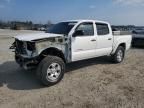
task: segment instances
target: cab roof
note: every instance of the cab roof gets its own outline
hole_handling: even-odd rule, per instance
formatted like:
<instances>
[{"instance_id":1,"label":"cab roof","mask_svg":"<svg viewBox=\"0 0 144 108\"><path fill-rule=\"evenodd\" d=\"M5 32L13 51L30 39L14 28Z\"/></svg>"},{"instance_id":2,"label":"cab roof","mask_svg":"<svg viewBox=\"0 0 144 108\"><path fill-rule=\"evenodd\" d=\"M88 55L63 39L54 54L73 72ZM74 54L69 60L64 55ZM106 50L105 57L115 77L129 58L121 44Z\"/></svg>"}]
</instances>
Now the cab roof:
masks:
<instances>
[{"instance_id":1,"label":"cab roof","mask_svg":"<svg viewBox=\"0 0 144 108\"><path fill-rule=\"evenodd\" d=\"M110 24L108 22L97 20L89 20L83 19L79 19L77 20L69 20L66 22L96 22Z\"/></svg>"}]
</instances>

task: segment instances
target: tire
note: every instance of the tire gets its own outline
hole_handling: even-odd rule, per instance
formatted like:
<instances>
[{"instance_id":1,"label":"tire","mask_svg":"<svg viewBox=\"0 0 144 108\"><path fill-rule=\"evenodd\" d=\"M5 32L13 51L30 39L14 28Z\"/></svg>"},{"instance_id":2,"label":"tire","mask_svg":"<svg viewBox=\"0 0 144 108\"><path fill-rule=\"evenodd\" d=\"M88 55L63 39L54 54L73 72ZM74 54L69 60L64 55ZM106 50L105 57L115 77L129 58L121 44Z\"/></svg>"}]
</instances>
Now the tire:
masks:
<instances>
[{"instance_id":1,"label":"tire","mask_svg":"<svg viewBox=\"0 0 144 108\"><path fill-rule=\"evenodd\" d=\"M121 63L124 59L125 55L125 51L124 47L120 46L119 46L116 51L114 55L111 56L112 62L117 63Z\"/></svg>"},{"instance_id":2,"label":"tire","mask_svg":"<svg viewBox=\"0 0 144 108\"><path fill-rule=\"evenodd\" d=\"M50 55L48 56L42 60L37 69L37 75L38 77L45 86L49 86L54 85L61 81L63 79L65 71L65 65L64 61L60 58L55 56L50 56Z\"/></svg>"}]
</instances>

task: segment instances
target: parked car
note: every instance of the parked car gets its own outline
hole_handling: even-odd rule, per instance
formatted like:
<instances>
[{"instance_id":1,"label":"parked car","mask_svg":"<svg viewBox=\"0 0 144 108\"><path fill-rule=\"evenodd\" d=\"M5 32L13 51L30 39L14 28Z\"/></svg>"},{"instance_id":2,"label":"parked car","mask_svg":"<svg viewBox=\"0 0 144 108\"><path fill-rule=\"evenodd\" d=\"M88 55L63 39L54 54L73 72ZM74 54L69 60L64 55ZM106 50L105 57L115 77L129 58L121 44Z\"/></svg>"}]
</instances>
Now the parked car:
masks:
<instances>
[{"instance_id":1,"label":"parked car","mask_svg":"<svg viewBox=\"0 0 144 108\"><path fill-rule=\"evenodd\" d=\"M133 46L144 47L144 29L140 29L142 30L135 30L132 32L133 34L132 44Z\"/></svg>"},{"instance_id":2,"label":"parked car","mask_svg":"<svg viewBox=\"0 0 144 108\"><path fill-rule=\"evenodd\" d=\"M16 36L15 41L12 47L15 49L15 59L18 64L26 69L33 67L37 67L37 74L40 80L46 85L52 85L57 83L62 80L63 77L65 72L65 64L81 60L93 58L103 56L110 56L113 62L117 63L121 63L123 60L125 56L125 52L129 49L130 49L131 45L132 36L130 35L121 34L121 32L113 32L109 23L103 21L87 20L73 20L75 21L71 21L61 22L57 24L50 28L49 29L46 33L42 33L25 35Z\"/></svg>"}]
</instances>

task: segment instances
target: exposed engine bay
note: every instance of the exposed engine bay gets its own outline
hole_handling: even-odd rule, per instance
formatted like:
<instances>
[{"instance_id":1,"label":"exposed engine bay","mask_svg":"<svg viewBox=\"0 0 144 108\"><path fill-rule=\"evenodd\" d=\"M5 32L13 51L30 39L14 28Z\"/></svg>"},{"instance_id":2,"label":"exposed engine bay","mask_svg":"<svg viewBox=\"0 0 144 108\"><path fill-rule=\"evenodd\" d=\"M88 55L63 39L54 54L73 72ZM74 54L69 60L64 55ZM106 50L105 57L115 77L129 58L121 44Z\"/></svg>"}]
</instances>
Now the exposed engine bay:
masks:
<instances>
[{"instance_id":1,"label":"exposed engine bay","mask_svg":"<svg viewBox=\"0 0 144 108\"><path fill-rule=\"evenodd\" d=\"M48 56L46 55L45 55L44 51L45 51L50 48L54 48L57 49L63 53L65 58L69 58L69 59L66 60L70 60L70 55L69 57L68 54L66 50L67 50L69 45L68 44L69 42L67 38L61 37L50 37L52 38L41 39L30 41L23 41L16 39L15 40L15 41L11 47L10 48L10 49L14 49L15 55L15 59L18 64L22 67L26 69L31 68L33 68L39 64L42 58L42 56Z\"/></svg>"}]
</instances>

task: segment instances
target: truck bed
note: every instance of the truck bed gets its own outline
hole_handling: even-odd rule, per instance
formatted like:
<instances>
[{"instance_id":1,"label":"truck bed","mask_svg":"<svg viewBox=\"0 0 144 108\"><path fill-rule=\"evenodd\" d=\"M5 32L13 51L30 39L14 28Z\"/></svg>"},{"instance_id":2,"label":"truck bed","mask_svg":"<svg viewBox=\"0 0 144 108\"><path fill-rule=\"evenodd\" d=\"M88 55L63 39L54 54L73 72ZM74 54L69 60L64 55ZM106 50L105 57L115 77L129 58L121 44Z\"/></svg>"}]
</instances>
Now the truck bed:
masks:
<instances>
[{"instance_id":1,"label":"truck bed","mask_svg":"<svg viewBox=\"0 0 144 108\"><path fill-rule=\"evenodd\" d=\"M129 31L113 31L113 35L115 36L124 35L131 35L133 34Z\"/></svg>"}]
</instances>

